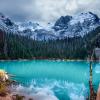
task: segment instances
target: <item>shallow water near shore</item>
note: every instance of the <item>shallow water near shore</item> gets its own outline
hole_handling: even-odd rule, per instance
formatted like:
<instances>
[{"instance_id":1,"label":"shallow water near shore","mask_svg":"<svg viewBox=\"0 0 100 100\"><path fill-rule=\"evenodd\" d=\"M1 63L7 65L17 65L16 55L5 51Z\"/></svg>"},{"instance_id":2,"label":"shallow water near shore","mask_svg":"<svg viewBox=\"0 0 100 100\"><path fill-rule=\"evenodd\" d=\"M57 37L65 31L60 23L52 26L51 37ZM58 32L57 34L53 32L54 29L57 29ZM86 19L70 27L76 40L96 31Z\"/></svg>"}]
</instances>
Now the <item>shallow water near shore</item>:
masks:
<instances>
[{"instance_id":1,"label":"shallow water near shore","mask_svg":"<svg viewBox=\"0 0 100 100\"><path fill-rule=\"evenodd\" d=\"M31 96L33 96L38 93L42 93L58 98L58 100L85 100L89 93L89 62L85 61L63 61L57 60L59 61L43 60L30 60L26 61L1 61L0 64L0 69L3 69L9 73L15 75L15 76L13 79L19 82L21 84L17 86L12 88L13 91L15 92L15 91L19 93L27 94ZM100 75L100 63L94 63L93 66L93 84L95 84L95 87L94 87L96 90L100 81L99 77Z\"/></svg>"}]
</instances>

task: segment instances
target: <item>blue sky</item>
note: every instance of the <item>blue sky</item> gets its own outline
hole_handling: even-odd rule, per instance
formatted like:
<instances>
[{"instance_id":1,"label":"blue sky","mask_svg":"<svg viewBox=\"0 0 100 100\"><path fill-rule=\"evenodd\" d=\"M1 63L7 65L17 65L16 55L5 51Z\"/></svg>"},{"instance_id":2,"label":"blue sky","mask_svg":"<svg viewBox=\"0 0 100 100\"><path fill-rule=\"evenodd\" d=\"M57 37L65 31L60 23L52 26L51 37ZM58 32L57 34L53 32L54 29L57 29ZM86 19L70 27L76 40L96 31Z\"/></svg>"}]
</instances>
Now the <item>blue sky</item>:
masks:
<instances>
[{"instance_id":1,"label":"blue sky","mask_svg":"<svg viewBox=\"0 0 100 100\"><path fill-rule=\"evenodd\" d=\"M61 16L69 15L73 15L78 13L90 11L100 16L100 0L0 0L0 12L1 12L7 15L8 16L9 16L15 21L24 21L28 20L37 21L43 23L53 22L57 20L57 18L59 18Z\"/></svg>"}]
</instances>

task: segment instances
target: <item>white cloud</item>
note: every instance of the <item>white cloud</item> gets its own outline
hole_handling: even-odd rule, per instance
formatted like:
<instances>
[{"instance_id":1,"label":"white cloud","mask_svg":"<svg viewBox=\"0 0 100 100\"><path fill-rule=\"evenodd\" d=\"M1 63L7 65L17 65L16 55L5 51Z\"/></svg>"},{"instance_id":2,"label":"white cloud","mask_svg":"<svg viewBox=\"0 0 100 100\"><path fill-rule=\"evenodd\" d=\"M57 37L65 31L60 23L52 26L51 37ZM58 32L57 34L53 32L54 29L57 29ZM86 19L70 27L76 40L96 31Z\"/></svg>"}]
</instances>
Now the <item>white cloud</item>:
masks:
<instances>
[{"instance_id":1,"label":"white cloud","mask_svg":"<svg viewBox=\"0 0 100 100\"><path fill-rule=\"evenodd\" d=\"M55 18L60 17L60 16L65 14L65 12L66 12L67 15L67 12L64 10L66 10L65 7L65 6L67 2L66 0L35 0L35 6L38 14L39 12L40 15L42 20L44 21L48 21L55 20Z\"/></svg>"},{"instance_id":2,"label":"white cloud","mask_svg":"<svg viewBox=\"0 0 100 100\"><path fill-rule=\"evenodd\" d=\"M100 17L100 0L0 0L0 12L2 12L8 14L8 15L13 17L13 19L20 20L18 19L22 20L25 19L38 21L43 22L49 22L57 20L60 16L71 15L82 12L85 12L90 11L95 13L99 15Z\"/></svg>"},{"instance_id":3,"label":"white cloud","mask_svg":"<svg viewBox=\"0 0 100 100\"><path fill-rule=\"evenodd\" d=\"M66 5L66 9L69 13L69 10L72 14L72 11L76 11L78 8L76 0L73 0L69 1Z\"/></svg>"}]
</instances>

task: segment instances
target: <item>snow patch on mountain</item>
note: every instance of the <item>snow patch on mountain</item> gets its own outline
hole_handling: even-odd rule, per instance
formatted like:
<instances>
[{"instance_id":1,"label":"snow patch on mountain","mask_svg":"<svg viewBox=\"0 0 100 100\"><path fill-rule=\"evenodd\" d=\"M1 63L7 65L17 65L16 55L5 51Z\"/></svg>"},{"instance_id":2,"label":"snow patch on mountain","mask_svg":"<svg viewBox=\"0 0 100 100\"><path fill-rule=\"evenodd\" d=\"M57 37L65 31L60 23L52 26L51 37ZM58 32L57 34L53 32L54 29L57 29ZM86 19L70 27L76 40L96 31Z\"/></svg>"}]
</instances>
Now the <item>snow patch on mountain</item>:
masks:
<instances>
[{"instance_id":1,"label":"snow patch on mountain","mask_svg":"<svg viewBox=\"0 0 100 100\"><path fill-rule=\"evenodd\" d=\"M73 16L65 16L64 18L64 16L57 20L56 24L55 24L54 29L56 32L58 36L59 34L59 36L64 38L69 37L82 36L82 37L87 34L91 31L98 27L99 25L100 27L100 20L97 15L94 14L90 12L86 12L88 13L83 13L76 15L72 17Z\"/></svg>"},{"instance_id":2,"label":"snow patch on mountain","mask_svg":"<svg viewBox=\"0 0 100 100\"><path fill-rule=\"evenodd\" d=\"M29 21L30 22L19 23L18 26L19 30L22 31L28 29L32 29L30 30L35 31L37 29L42 29L42 25L41 27L38 23L36 23Z\"/></svg>"},{"instance_id":3,"label":"snow patch on mountain","mask_svg":"<svg viewBox=\"0 0 100 100\"><path fill-rule=\"evenodd\" d=\"M7 17L5 16L1 13L0 14L0 29L5 32L8 33L18 34L18 26L14 23Z\"/></svg>"},{"instance_id":4,"label":"snow patch on mountain","mask_svg":"<svg viewBox=\"0 0 100 100\"><path fill-rule=\"evenodd\" d=\"M95 18L94 17L91 13L87 12L89 13L83 13L73 16L72 20L70 21L70 25L75 25L73 24L81 23L81 24L85 22L83 21L94 21Z\"/></svg>"},{"instance_id":5,"label":"snow patch on mountain","mask_svg":"<svg viewBox=\"0 0 100 100\"><path fill-rule=\"evenodd\" d=\"M44 40L50 40L63 39L67 37L73 37L80 36L82 37L87 34L91 31L95 30L99 25L100 27L100 20L98 16L90 12L86 12L88 13L83 13L73 16L62 16L54 23L56 24L50 23L49 23L46 25L41 25L36 22L32 22L30 21L22 23L21 22L19 23L15 23L10 20L12 19L10 19L2 14L1 12L0 14L0 29L6 32L7 33L19 34L20 35L27 36L33 39L41 41Z\"/></svg>"}]
</instances>

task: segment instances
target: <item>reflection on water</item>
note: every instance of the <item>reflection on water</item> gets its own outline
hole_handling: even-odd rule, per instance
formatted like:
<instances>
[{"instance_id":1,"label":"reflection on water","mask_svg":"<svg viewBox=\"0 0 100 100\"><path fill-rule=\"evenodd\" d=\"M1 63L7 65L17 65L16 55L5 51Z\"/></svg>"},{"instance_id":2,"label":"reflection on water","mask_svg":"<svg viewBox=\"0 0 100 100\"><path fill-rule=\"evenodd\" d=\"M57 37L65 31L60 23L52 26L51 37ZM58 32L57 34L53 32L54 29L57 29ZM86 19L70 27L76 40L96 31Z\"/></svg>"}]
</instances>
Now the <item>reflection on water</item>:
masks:
<instances>
[{"instance_id":1,"label":"reflection on water","mask_svg":"<svg viewBox=\"0 0 100 100\"><path fill-rule=\"evenodd\" d=\"M33 60L31 61L8 61L0 62L0 68L4 69L11 74L13 74L17 77L13 78L19 82L20 82L20 85L12 88L12 91L27 94L31 96L40 95L42 94L46 97L48 95L52 98L57 98L60 100L85 100L85 97L88 95L89 91L88 83L89 81L89 62L83 61L67 61L69 62L64 61L60 61L40 60ZM99 64L95 64L95 66L93 70L93 78L94 84L98 85L98 83L100 80L98 80L98 78L100 75L100 73L97 73L98 70L99 72Z\"/></svg>"},{"instance_id":2,"label":"reflection on water","mask_svg":"<svg viewBox=\"0 0 100 100\"><path fill-rule=\"evenodd\" d=\"M47 96L49 95L50 97L48 98L52 97L56 97L60 99L58 100L85 100L86 92L87 91L88 91L84 84L80 84L70 83L66 81L57 80L41 79L39 80L32 80L32 81L29 86L24 87L21 85L14 87L16 86L12 86L12 91L16 93L23 94L23 93L26 94L30 95L31 98L31 96L35 97L33 96L40 94L41 96L41 94L46 97ZM46 99L46 100L50 100L49 99ZM52 100L54 99L50 99L51 100Z\"/></svg>"}]
</instances>

